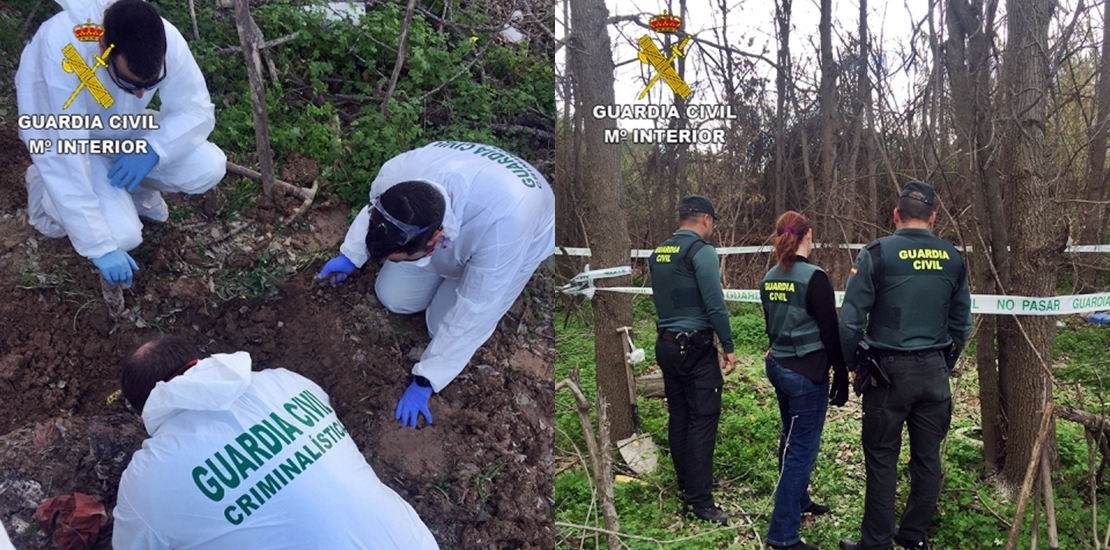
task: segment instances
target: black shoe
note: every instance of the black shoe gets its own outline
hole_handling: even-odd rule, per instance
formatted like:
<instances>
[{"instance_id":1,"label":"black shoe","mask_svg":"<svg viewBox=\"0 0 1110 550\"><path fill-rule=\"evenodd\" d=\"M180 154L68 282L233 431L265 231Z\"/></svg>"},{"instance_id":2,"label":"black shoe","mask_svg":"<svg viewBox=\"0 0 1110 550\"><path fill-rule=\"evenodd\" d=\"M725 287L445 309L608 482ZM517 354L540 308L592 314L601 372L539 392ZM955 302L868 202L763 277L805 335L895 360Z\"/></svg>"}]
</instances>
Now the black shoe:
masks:
<instances>
[{"instance_id":1,"label":"black shoe","mask_svg":"<svg viewBox=\"0 0 1110 550\"><path fill-rule=\"evenodd\" d=\"M840 540L839 546L840 550L860 550L862 546L858 542L846 539Z\"/></svg>"},{"instance_id":2,"label":"black shoe","mask_svg":"<svg viewBox=\"0 0 1110 550\"><path fill-rule=\"evenodd\" d=\"M927 550L930 548L925 540L912 542L909 540L903 538L896 534L893 538L893 541L904 548L912 550Z\"/></svg>"},{"instance_id":3,"label":"black shoe","mask_svg":"<svg viewBox=\"0 0 1110 550\"><path fill-rule=\"evenodd\" d=\"M694 509L693 513L696 517L705 521L715 522L722 525L726 525L731 516L719 508L715 506L714 507L698 509Z\"/></svg>"},{"instance_id":4,"label":"black shoe","mask_svg":"<svg viewBox=\"0 0 1110 550\"><path fill-rule=\"evenodd\" d=\"M802 510L802 514L808 513L817 516L823 515L829 512L831 510L828 506L812 503L808 508Z\"/></svg>"},{"instance_id":5,"label":"black shoe","mask_svg":"<svg viewBox=\"0 0 1110 550\"><path fill-rule=\"evenodd\" d=\"M768 545L772 548L776 550L818 550L817 548L802 541L799 541L794 544L790 546L782 546Z\"/></svg>"}]
</instances>

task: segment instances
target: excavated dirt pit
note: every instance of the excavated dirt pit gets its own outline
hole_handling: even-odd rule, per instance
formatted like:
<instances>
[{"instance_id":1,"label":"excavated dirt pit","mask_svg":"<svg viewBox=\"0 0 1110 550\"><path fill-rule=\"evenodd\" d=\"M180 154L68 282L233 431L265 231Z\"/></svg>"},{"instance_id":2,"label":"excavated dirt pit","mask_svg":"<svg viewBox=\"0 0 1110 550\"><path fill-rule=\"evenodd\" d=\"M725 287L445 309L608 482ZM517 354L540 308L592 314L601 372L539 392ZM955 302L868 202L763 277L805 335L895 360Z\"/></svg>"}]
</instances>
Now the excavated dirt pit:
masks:
<instances>
[{"instance_id":1,"label":"excavated dirt pit","mask_svg":"<svg viewBox=\"0 0 1110 550\"><path fill-rule=\"evenodd\" d=\"M11 121L0 124L0 277L0 517L19 550L54 548L54 543L33 521L34 508L46 498L75 491L96 495L111 511L119 477L146 434L138 417L111 396L119 388L118 360L138 344L159 334L178 334L195 340L208 353L249 351L256 369L284 366L321 384L347 429L381 479L411 503L444 548L550 548L554 545L552 460L554 397L553 277L545 266L460 376L430 402L435 424L416 430L401 427L392 415L413 363L428 340L422 317L387 314L373 295L375 269L365 269L343 284L324 287L313 276L339 246L353 205L330 197L325 187L312 208L288 228L279 220L297 204L285 199L242 206L244 185L229 178L201 197L172 196L170 222L144 228L144 243L133 254L141 267L133 287L124 293L126 312L112 318L94 266L74 252L67 239L47 239L27 224L23 174L30 161ZM285 177L309 183L315 168L310 161L291 159ZM110 549L111 523L106 525L95 548Z\"/></svg>"}]
</instances>

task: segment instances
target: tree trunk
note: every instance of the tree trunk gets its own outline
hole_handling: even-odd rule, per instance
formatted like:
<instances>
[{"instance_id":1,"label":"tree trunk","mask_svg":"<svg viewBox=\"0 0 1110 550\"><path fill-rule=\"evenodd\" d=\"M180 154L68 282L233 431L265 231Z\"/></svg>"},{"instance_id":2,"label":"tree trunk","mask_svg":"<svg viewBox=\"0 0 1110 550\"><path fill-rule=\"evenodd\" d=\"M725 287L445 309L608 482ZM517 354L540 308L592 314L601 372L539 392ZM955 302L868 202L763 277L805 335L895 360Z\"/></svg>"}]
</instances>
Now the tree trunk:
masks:
<instances>
[{"instance_id":1,"label":"tree trunk","mask_svg":"<svg viewBox=\"0 0 1110 550\"><path fill-rule=\"evenodd\" d=\"M1107 137L1110 121L1110 67L1110 2L1105 2L1104 6L1102 46L1097 85L1095 111L1095 119L1090 128L1090 138L1088 160L1088 178L1085 194L1086 200L1099 202L1104 201L1106 196L1105 167L1107 148ZM1081 244L1101 244L1102 228L1105 211L1105 206L1100 204L1085 204L1084 227L1081 240Z\"/></svg>"},{"instance_id":2,"label":"tree trunk","mask_svg":"<svg viewBox=\"0 0 1110 550\"><path fill-rule=\"evenodd\" d=\"M991 63L989 46L993 32L995 1L984 8L982 1L952 0L947 3L947 23L949 35L944 48L958 146L964 158L957 163L960 177L969 183L972 193L974 220L966 233L970 237L973 250L968 259L974 288L977 293L997 294L999 277L1004 281L1008 279L1005 220L1001 215L1002 199L994 160L998 150L992 138L990 83ZM1005 428L1000 399L998 365L995 342L997 316L986 315L980 318L979 328L975 335L977 344L976 361L979 376L981 425L983 433L985 460L988 474L992 474L1003 467Z\"/></svg>"},{"instance_id":3,"label":"tree trunk","mask_svg":"<svg viewBox=\"0 0 1110 550\"><path fill-rule=\"evenodd\" d=\"M785 204L787 185L785 168L786 164L786 143L785 126L787 98L787 84L791 65L789 43L791 11L791 0L776 0L775 9L775 16L779 41L777 58L778 66L776 81L777 103L775 126L775 178L774 203L776 216L787 210Z\"/></svg>"},{"instance_id":4,"label":"tree trunk","mask_svg":"<svg viewBox=\"0 0 1110 550\"><path fill-rule=\"evenodd\" d=\"M1053 0L1007 0L1007 45L1004 53L1001 79L1000 124L1003 130L1000 158L1004 178L1014 195L1010 225L1012 237L1012 294L1024 296L1049 296L1054 294L1057 268L1066 240L1064 223L1051 196L1052 184L1046 176L1046 157L1051 153L1045 144L1046 127L1045 118L1047 93L1049 84L1048 27L1053 7ZM999 369L1003 408L1008 422L1003 479L1011 488L1021 483L1033 453L1041 416L1052 398L1050 367L1055 318L1046 316L1003 316L998 319ZM1050 436L1046 443L1050 456L1054 456L1055 438Z\"/></svg>"},{"instance_id":5,"label":"tree trunk","mask_svg":"<svg viewBox=\"0 0 1110 550\"><path fill-rule=\"evenodd\" d=\"M820 114L820 167L818 184L829 197L844 197L836 180L836 148L834 127L837 109L836 78L832 49L831 28L831 20L832 0L821 0L821 11L819 27L820 41L820 55L821 77L819 91ZM836 200L827 200L825 210L825 227L820 229L824 239L832 237L832 220L844 207ZM815 200L815 194L811 194L810 200Z\"/></svg>"},{"instance_id":6,"label":"tree trunk","mask_svg":"<svg viewBox=\"0 0 1110 550\"><path fill-rule=\"evenodd\" d=\"M867 23L867 0L860 0L860 46L861 58L858 79L859 93L862 103L862 112L866 120L866 125L861 127L869 138L874 131L872 88L869 70L870 64L870 50L869 33ZM875 161L874 149L871 139L861 139L861 145L864 156L865 181L869 207L865 219L876 220L880 219L878 214L877 165ZM867 242L878 237L876 225L872 224L865 229Z\"/></svg>"},{"instance_id":7,"label":"tree trunk","mask_svg":"<svg viewBox=\"0 0 1110 550\"><path fill-rule=\"evenodd\" d=\"M585 116L583 123L582 147L580 151L583 180L575 182L582 191L585 228L592 251L591 267L596 269L628 265L630 256L630 240L625 214L625 201L621 178L620 147L604 143L605 130L617 128L614 120ZM571 40L568 48L570 67L574 80L576 112L588 112L596 105L610 105L615 104L612 55L606 23L609 15L604 0L569 0L571 11ZM599 395L610 404L610 433L614 439L625 439L633 434L631 407L621 405L628 402L629 389L625 371L623 349L618 328L632 325L631 295L599 292L593 298L593 313L595 344L595 360ZM597 280L597 286L626 286L632 282L626 277Z\"/></svg>"}]
</instances>

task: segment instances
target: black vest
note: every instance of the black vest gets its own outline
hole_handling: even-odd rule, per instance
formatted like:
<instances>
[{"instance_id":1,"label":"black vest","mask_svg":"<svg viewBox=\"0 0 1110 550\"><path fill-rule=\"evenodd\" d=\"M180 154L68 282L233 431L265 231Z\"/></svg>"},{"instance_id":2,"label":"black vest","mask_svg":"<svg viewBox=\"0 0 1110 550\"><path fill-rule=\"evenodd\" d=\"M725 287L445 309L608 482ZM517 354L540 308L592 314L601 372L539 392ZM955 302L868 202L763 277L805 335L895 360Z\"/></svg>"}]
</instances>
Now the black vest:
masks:
<instances>
[{"instance_id":1,"label":"black vest","mask_svg":"<svg viewBox=\"0 0 1110 550\"><path fill-rule=\"evenodd\" d=\"M649 257L649 263L655 308L659 319L698 317L707 313L702 299L693 268L693 255L708 243L699 237L685 234L673 236L657 247Z\"/></svg>"}]
</instances>

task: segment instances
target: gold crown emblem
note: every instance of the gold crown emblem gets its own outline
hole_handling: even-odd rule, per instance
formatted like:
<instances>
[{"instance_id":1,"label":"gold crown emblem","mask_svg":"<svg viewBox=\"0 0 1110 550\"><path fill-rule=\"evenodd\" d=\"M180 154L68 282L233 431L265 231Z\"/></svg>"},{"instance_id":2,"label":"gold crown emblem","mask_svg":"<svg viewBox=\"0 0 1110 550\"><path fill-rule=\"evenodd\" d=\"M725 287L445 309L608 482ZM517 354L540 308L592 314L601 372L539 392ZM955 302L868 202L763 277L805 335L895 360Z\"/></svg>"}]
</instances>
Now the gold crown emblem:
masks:
<instances>
[{"instance_id":1,"label":"gold crown emblem","mask_svg":"<svg viewBox=\"0 0 1110 550\"><path fill-rule=\"evenodd\" d=\"M92 23L89 18L86 23L77 25L73 29L74 35L80 42L94 42L99 40L104 33L104 29L102 25Z\"/></svg>"},{"instance_id":2,"label":"gold crown emblem","mask_svg":"<svg viewBox=\"0 0 1110 550\"><path fill-rule=\"evenodd\" d=\"M654 16L649 19L649 24L656 32L669 34L677 31L682 24L682 20L680 16L668 14L665 9L663 14Z\"/></svg>"}]
</instances>

